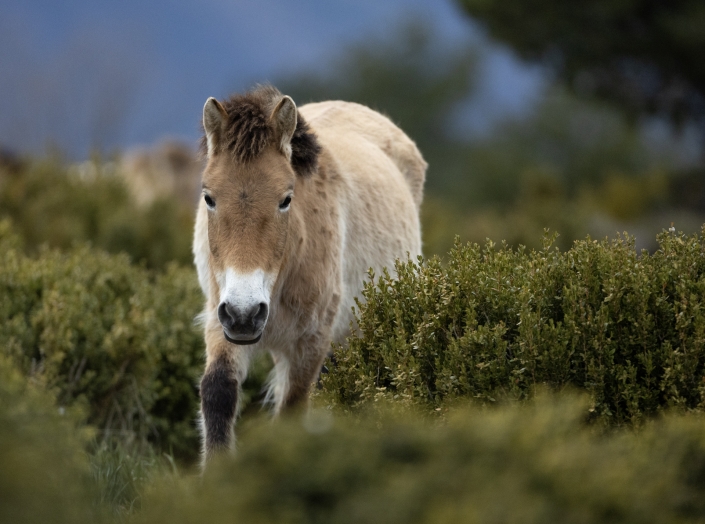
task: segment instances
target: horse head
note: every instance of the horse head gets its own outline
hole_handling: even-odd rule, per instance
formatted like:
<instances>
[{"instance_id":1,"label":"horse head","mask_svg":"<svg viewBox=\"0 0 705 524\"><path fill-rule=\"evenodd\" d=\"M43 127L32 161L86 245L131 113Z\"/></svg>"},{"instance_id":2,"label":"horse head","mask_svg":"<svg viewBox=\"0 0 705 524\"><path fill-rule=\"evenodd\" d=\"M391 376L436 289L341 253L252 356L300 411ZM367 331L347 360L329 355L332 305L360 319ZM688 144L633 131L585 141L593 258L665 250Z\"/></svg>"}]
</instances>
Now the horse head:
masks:
<instances>
[{"instance_id":1,"label":"horse head","mask_svg":"<svg viewBox=\"0 0 705 524\"><path fill-rule=\"evenodd\" d=\"M301 157L292 158L292 140L300 142L303 137L314 146L316 157L319 148L313 135L307 135L305 123L299 121L295 104L290 97L281 95L275 88L263 88L252 94L235 97L222 104L213 98L208 98L203 111L204 143L208 160L203 175L203 198L208 211L208 239L212 272L219 293L217 313L226 340L236 344L254 344L260 339L268 319L272 294L285 254L292 207L296 205L295 192L297 176L305 176L316 165L305 165L306 169L298 169Z\"/></svg>"}]
</instances>

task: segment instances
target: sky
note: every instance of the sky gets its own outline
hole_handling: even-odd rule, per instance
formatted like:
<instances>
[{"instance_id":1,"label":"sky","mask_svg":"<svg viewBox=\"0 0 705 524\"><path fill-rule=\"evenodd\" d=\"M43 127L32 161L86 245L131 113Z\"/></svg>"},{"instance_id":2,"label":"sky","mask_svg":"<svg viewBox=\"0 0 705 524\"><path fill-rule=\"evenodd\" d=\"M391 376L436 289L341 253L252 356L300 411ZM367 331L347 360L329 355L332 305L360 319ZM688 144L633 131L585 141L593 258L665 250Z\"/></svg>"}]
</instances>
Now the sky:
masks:
<instances>
[{"instance_id":1,"label":"sky","mask_svg":"<svg viewBox=\"0 0 705 524\"><path fill-rule=\"evenodd\" d=\"M86 157L94 147L109 151L153 144L169 136L194 144L199 135L198 125L203 104L209 96L223 97L262 82L272 82L298 71L322 71L350 45L393 30L413 16L432 23L441 39L452 45L481 44L486 50L478 71L477 90L465 113L470 132L481 133L489 129L495 121L526 110L545 84L541 71L517 60L507 49L489 42L481 27L458 10L452 0L184 0L162 1L128 0L2 0L0 14L0 147L21 153L40 153L53 146L73 158Z\"/></svg>"}]
</instances>

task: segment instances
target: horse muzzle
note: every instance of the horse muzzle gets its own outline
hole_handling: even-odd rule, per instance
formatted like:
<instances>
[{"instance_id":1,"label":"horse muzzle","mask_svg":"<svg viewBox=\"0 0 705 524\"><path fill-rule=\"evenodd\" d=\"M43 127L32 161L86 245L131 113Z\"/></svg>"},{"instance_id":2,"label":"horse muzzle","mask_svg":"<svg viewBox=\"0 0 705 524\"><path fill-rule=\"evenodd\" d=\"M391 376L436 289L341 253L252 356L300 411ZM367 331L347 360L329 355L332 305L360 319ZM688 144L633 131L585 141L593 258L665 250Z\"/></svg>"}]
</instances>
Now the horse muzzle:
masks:
<instances>
[{"instance_id":1,"label":"horse muzzle","mask_svg":"<svg viewBox=\"0 0 705 524\"><path fill-rule=\"evenodd\" d=\"M256 343L261 339L263 331L267 321L269 309L267 304L263 302L244 308L239 307L227 302L222 302L219 306L217 312L219 320L223 328L224 337L231 343L241 345L247 345Z\"/></svg>"}]
</instances>

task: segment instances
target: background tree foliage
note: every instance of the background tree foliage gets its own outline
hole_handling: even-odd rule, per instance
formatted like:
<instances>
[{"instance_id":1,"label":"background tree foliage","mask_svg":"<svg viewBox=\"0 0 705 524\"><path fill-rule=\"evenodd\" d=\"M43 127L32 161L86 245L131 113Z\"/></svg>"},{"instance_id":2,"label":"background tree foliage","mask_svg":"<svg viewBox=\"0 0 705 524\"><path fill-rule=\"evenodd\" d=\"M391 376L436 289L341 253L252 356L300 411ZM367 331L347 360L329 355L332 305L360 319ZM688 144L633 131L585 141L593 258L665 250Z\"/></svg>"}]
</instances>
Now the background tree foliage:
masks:
<instances>
[{"instance_id":1,"label":"background tree foliage","mask_svg":"<svg viewBox=\"0 0 705 524\"><path fill-rule=\"evenodd\" d=\"M472 16L486 26L493 37L510 45L521 57L546 64L579 93L594 95L610 101L633 116L654 115L665 116L678 124L695 121L705 125L705 63L702 59L702 50L705 46L705 5L697 0L677 0L666 2L650 0L630 0L617 2L610 0L586 0L564 3L547 0L458 0L462 7Z\"/></svg>"}]
</instances>

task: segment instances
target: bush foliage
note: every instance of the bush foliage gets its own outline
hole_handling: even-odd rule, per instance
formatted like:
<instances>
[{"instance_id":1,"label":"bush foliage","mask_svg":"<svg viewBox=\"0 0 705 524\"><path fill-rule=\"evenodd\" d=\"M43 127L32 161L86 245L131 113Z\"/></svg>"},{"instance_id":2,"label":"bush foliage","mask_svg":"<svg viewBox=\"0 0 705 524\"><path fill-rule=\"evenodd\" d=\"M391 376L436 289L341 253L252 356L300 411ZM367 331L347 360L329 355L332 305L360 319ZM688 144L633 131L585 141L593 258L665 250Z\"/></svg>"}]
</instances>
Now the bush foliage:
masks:
<instances>
[{"instance_id":1,"label":"bush foliage","mask_svg":"<svg viewBox=\"0 0 705 524\"><path fill-rule=\"evenodd\" d=\"M101 510L92 503L96 494L90 485L89 464L83 449L90 437L89 431L78 429L78 415L70 410L61 412L55 407L53 397L42 388L28 382L5 355L0 354L0 522L17 524L100 522Z\"/></svg>"},{"instance_id":2,"label":"bush foliage","mask_svg":"<svg viewBox=\"0 0 705 524\"><path fill-rule=\"evenodd\" d=\"M145 500L135 522L180 524L207 522L345 523L376 522L394 523L503 522L539 523L552 522L700 522L705 515L702 493L705 486L705 425L700 417L672 417L643 429L639 434L629 431L604 436L593 433L583 422L585 406L570 396L545 398L521 407L507 406L497 410L455 409L442 425L413 416L352 419L319 412L278 422L261 424L245 433L235 459L225 457L208 469L204 478L168 482Z\"/></svg>"},{"instance_id":3,"label":"bush foliage","mask_svg":"<svg viewBox=\"0 0 705 524\"><path fill-rule=\"evenodd\" d=\"M88 243L113 253L127 253L132 261L143 263L152 268L162 268L174 260L182 264L191 264L191 234L193 227L194 208L179 203L177 199L160 199L147 206L139 206L129 192L124 179L110 162L87 162L79 166L69 167L54 158L26 162L16 169L0 168L0 218L10 218L28 253L34 254L42 243L65 250L79 243Z\"/></svg>"},{"instance_id":4,"label":"bush foliage","mask_svg":"<svg viewBox=\"0 0 705 524\"><path fill-rule=\"evenodd\" d=\"M515 250L488 242L485 246L456 244L444 266L437 257L426 262L397 263L395 279L387 272L366 285L357 314L360 336L350 338L349 347L335 350L336 368L323 379L323 395L333 402L353 407L381 398L438 409L459 398L472 398L489 403L501 398L523 399L530 396L536 385L545 384L557 390L569 386L586 389L591 399L590 414L604 424L636 423L667 408L702 410L705 403L705 230L699 235L688 236L665 232L658 237L660 248L653 254L636 252L629 236L610 241L579 240L565 253L551 246L555 237L548 237L540 251Z\"/></svg>"},{"instance_id":5,"label":"bush foliage","mask_svg":"<svg viewBox=\"0 0 705 524\"><path fill-rule=\"evenodd\" d=\"M18 244L4 222L0 232L0 348L20 365L24 372L41 380L54 392L60 406L85 405L89 421L106 437L116 436L152 443L181 455L193 455L198 448L195 421L198 405L197 382L202 372L204 347L202 333L193 320L202 307L202 294L193 270L170 266L159 274L131 264L126 255L113 255L81 246L64 253L45 249L37 258L30 258L10 246Z\"/></svg>"},{"instance_id":6,"label":"bush foliage","mask_svg":"<svg viewBox=\"0 0 705 524\"><path fill-rule=\"evenodd\" d=\"M405 524L447 522L626 522L701 522L705 516L702 494L705 486L705 422L702 417L670 415L646 425L638 432L621 430L601 436L584 424L585 403L570 395L540 395L532 402L489 410L466 406L453 409L442 423L409 413L402 415L381 411L383 415L354 418L326 410L285 418L274 423L259 421L246 428L236 457L224 456L211 464L204 477L179 476L154 469L146 474L156 485L141 496L140 508L109 514L113 486L90 485L89 460L82 450L89 436L77 426L75 414L58 412L50 395L30 383L0 357L0 520L14 523L141 522L159 524L248 522L309 523L389 522ZM124 458L103 476L134 465L134 458ZM95 464L105 468L104 457Z\"/></svg>"}]
</instances>

